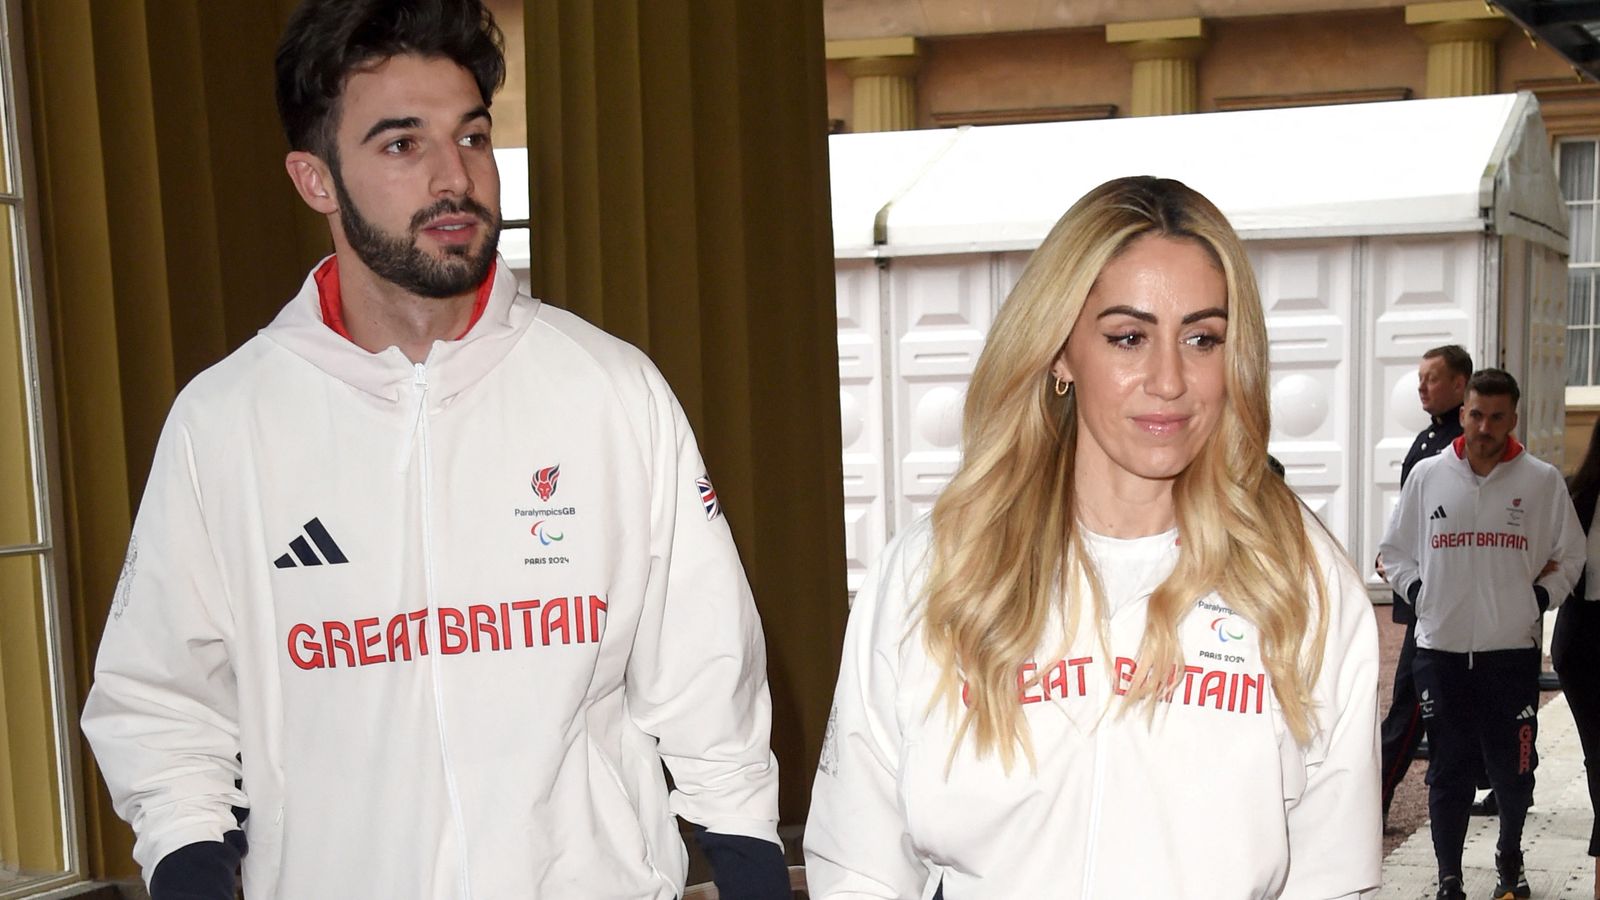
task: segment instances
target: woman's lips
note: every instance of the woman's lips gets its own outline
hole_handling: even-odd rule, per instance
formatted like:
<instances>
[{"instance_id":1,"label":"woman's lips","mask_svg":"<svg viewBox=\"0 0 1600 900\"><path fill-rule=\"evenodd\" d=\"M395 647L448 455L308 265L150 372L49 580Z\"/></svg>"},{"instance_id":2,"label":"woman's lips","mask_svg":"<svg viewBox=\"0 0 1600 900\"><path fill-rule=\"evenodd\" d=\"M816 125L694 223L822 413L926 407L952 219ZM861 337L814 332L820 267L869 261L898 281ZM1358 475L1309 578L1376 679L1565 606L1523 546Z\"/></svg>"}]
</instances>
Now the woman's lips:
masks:
<instances>
[{"instance_id":1,"label":"woman's lips","mask_svg":"<svg viewBox=\"0 0 1600 900\"><path fill-rule=\"evenodd\" d=\"M1134 416L1133 421L1138 427L1153 435L1164 436L1173 434L1181 430L1186 426L1190 419L1189 415L1157 414L1153 415Z\"/></svg>"}]
</instances>

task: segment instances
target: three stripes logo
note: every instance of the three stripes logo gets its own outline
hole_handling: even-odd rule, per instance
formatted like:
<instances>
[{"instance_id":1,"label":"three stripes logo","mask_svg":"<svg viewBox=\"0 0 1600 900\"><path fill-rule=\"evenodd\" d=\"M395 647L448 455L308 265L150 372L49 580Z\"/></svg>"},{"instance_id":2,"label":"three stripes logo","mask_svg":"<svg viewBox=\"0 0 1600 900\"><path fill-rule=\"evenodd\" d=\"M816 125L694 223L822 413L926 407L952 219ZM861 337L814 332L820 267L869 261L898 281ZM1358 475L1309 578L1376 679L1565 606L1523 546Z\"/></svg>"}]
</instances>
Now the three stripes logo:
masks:
<instances>
[{"instance_id":1,"label":"three stripes logo","mask_svg":"<svg viewBox=\"0 0 1600 900\"><path fill-rule=\"evenodd\" d=\"M1523 709L1516 717L1517 720L1525 720L1534 718L1536 715L1536 709L1531 705L1527 705Z\"/></svg>"},{"instance_id":2,"label":"three stripes logo","mask_svg":"<svg viewBox=\"0 0 1600 900\"><path fill-rule=\"evenodd\" d=\"M1447 515L1443 506L1441 505L1434 510L1430 516L1430 521L1446 519Z\"/></svg>"},{"instance_id":3,"label":"three stripes logo","mask_svg":"<svg viewBox=\"0 0 1600 900\"><path fill-rule=\"evenodd\" d=\"M338 565L349 561L320 520L314 517L303 526L304 533L289 543L290 553L283 554L274 561L274 566L281 569L303 566Z\"/></svg>"}]
</instances>

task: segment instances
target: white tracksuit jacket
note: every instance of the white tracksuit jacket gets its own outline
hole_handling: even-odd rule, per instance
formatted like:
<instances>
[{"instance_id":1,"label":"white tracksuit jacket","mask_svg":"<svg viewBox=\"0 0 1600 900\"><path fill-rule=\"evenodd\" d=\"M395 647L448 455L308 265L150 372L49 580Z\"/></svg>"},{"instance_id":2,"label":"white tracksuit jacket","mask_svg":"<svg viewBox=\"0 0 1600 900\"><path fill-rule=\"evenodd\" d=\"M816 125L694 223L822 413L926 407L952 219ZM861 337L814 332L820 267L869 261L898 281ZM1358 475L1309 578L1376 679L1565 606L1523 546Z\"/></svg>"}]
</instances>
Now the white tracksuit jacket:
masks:
<instances>
[{"instance_id":1,"label":"white tracksuit jacket","mask_svg":"<svg viewBox=\"0 0 1600 900\"><path fill-rule=\"evenodd\" d=\"M1536 583L1547 589L1552 609L1566 598L1584 567L1586 540L1561 474L1555 467L1532 456L1512 437L1502 460L1480 483L1466 458L1464 439L1458 438L1449 449L1417 465L1402 491L1379 549L1390 585L1404 597L1421 583L1415 602L1417 647L1454 652L1471 652L1540 646L1540 613L1533 588ZM1539 572L1550 559L1558 563L1557 569L1541 578Z\"/></svg>"},{"instance_id":2,"label":"white tracksuit jacket","mask_svg":"<svg viewBox=\"0 0 1600 900\"><path fill-rule=\"evenodd\" d=\"M1022 756L1007 775L995 755L976 760L970 739L950 758L955 721L942 701L928 708L939 671L925 653L917 605L928 566L929 529L925 519L897 537L881 557L851 611L840 678L817 775L805 843L812 898L930 898L942 881L945 900L1004 898L1218 898L1340 898L1377 887L1382 873L1376 700L1378 657L1375 622L1362 582L1343 554L1307 515L1329 592L1329 632L1316 692L1318 734L1300 747L1287 730L1261 662L1254 628L1214 593L1200 598L1179 626L1187 673L1150 726L1139 707L1124 709L1115 694L1125 690L1145 623L1145 600L1177 563L1176 532L1128 541L1087 536L1105 587L1111 617L1109 655L1086 626L1066 655L1043 658L1019 672L1019 691L1037 760L1034 772Z\"/></svg>"},{"instance_id":3,"label":"white tracksuit jacket","mask_svg":"<svg viewBox=\"0 0 1600 900\"><path fill-rule=\"evenodd\" d=\"M83 722L120 814L132 823L146 880L167 853L237 827L229 806L249 806L244 884L251 900L331 898L672 898L683 890L686 858L674 812L713 831L776 841L777 768L769 748L770 713L762 633L741 566L685 417L663 378L640 351L522 293L502 259L484 313L461 340L435 343L424 365L412 365L397 348L370 355L324 325L312 278L264 332L188 385L177 399L161 438L102 645ZM676 780L669 799L661 762Z\"/></svg>"}]
</instances>

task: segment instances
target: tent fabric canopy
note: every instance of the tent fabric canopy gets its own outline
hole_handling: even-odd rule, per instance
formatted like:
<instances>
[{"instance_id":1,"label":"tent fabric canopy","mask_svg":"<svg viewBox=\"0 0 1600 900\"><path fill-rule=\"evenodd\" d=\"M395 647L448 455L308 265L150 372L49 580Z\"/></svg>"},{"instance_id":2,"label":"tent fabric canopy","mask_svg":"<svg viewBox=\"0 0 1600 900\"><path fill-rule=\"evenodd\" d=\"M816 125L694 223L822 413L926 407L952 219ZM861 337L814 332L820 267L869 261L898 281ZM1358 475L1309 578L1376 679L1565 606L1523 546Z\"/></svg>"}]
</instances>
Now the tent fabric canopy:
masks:
<instances>
[{"instance_id":1,"label":"tent fabric canopy","mask_svg":"<svg viewBox=\"0 0 1600 900\"><path fill-rule=\"evenodd\" d=\"M1213 199L1244 238L1450 233L1513 227L1529 238L1567 253L1567 220L1534 97L1523 94L1088 121L832 136L830 142L836 258L1033 249L1072 202L1105 179L1147 173L1181 180Z\"/></svg>"}]
</instances>

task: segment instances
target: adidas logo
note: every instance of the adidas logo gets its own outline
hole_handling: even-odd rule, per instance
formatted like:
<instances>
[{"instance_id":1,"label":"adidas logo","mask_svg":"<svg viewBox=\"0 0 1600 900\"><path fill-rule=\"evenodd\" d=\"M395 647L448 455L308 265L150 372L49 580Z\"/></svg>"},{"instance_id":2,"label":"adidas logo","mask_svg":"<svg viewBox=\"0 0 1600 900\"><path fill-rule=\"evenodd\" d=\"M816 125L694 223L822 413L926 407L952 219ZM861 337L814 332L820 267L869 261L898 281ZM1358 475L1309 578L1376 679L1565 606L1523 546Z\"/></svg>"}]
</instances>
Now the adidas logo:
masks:
<instances>
[{"instance_id":1,"label":"adidas logo","mask_svg":"<svg viewBox=\"0 0 1600 900\"><path fill-rule=\"evenodd\" d=\"M1430 516L1430 520L1439 520L1447 518L1447 515L1443 506L1441 505L1435 509Z\"/></svg>"},{"instance_id":2,"label":"adidas logo","mask_svg":"<svg viewBox=\"0 0 1600 900\"><path fill-rule=\"evenodd\" d=\"M1535 718L1536 710L1532 705L1527 705L1516 717L1517 720L1523 720Z\"/></svg>"},{"instance_id":3,"label":"adidas logo","mask_svg":"<svg viewBox=\"0 0 1600 900\"><path fill-rule=\"evenodd\" d=\"M325 564L334 565L347 563L348 559L318 518L314 518L304 524L304 534L291 541L289 547L291 552L283 554L274 561L274 566L281 569L292 568L299 566L319 566ZM323 555L319 558L317 551ZM314 542L316 549L311 548Z\"/></svg>"}]
</instances>

